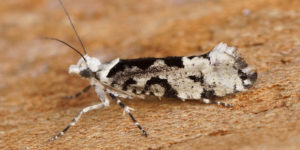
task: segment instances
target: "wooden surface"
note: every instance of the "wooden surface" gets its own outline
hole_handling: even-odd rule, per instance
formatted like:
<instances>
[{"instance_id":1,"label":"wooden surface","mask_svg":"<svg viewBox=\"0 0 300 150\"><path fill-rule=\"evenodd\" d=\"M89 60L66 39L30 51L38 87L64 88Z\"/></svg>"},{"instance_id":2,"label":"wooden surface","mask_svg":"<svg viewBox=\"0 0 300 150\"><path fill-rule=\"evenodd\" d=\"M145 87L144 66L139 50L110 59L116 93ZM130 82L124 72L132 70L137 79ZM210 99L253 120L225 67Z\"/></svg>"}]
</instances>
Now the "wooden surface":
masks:
<instances>
[{"instance_id":1,"label":"wooden surface","mask_svg":"<svg viewBox=\"0 0 300 150\"><path fill-rule=\"evenodd\" d=\"M84 115L77 125L73 127L62 137L51 143L45 142L51 137L61 131L82 108L100 102L93 91L71 100L65 100L59 97L72 94L86 86L88 82L76 76L67 75L68 66L76 63L79 57L67 47L56 42L41 40L40 37L55 37L71 43L79 48L79 44L57 0L38 0L16 1L3 0L0 6L0 149L111 149L268 149L300 149L300 4L299 0L258 0L254 1L226 0L170 0L166 1L112 0L97 0L78 1L64 0L65 5L71 15L81 37L88 50L89 55L97 57L103 62L119 57L124 59L151 56L155 57L189 55L200 54L207 51L220 42L224 42L232 46L239 47L238 51L252 67L258 69L258 81L249 91L219 99L225 102L236 104L232 109L202 104L196 101L189 101L183 102L177 99L157 100L123 100L126 104L136 109L133 113L136 118L149 134L148 138L143 137L128 116L122 116L122 109L112 101L109 108L90 112Z\"/></svg>"}]
</instances>

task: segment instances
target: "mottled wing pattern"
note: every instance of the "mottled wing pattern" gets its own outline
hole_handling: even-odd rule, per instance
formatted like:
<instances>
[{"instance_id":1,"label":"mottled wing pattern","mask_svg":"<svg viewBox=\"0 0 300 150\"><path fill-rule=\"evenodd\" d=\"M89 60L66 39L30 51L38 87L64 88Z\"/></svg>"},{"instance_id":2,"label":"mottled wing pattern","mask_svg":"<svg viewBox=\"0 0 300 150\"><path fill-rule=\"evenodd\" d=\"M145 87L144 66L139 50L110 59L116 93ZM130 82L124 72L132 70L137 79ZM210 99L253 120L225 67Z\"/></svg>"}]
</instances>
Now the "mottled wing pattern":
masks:
<instances>
[{"instance_id":1,"label":"mottled wing pattern","mask_svg":"<svg viewBox=\"0 0 300 150\"><path fill-rule=\"evenodd\" d=\"M254 83L257 77L257 74L249 68L247 64L242 58L237 55L234 48L221 43L210 52L200 56L178 57L152 58L145 58L121 60L111 68L106 77L111 87L138 95L152 95L162 97L188 99L195 99L220 97L240 91L244 91Z\"/></svg>"}]
</instances>

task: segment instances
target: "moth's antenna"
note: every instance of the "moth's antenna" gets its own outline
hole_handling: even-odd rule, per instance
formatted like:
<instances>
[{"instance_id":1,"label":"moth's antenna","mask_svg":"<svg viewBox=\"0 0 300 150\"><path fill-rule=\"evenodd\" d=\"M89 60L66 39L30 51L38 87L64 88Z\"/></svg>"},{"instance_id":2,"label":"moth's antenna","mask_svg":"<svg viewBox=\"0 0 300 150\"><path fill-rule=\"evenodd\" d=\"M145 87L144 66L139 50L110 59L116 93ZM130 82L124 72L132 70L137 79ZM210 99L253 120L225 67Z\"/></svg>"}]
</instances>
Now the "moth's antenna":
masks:
<instances>
[{"instance_id":1,"label":"moth's antenna","mask_svg":"<svg viewBox=\"0 0 300 150\"><path fill-rule=\"evenodd\" d=\"M64 11L66 15L67 16L70 23L71 24L74 31L76 35L76 36L80 43L82 48L83 48L84 52L84 54L88 54L86 52L86 50L82 41L79 36L73 23L71 19L69 14L64 6L62 1L60 0L59 1L60 3L63 8Z\"/></svg>"},{"instance_id":2,"label":"moth's antenna","mask_svg":"<svg viewBox=\"0 0 300 150\"><path fill-rule=\"evenodd\" d=\"M42 39L51 40L57 41L62 43L66 45L72 49L76 52L83 58L85 62L87 62L83 55L76 49L72 46L69 44L68 43L56 38L47 37L43 37Z\"/></svg>"}]
</instances>

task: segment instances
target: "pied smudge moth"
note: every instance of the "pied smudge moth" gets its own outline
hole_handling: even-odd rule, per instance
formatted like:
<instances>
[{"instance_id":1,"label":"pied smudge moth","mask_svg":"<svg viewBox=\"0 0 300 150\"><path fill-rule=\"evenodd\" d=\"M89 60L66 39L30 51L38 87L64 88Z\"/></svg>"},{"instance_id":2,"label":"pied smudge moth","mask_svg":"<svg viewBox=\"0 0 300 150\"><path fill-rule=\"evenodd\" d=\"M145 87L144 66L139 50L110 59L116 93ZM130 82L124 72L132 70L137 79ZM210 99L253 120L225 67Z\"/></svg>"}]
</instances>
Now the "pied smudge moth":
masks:
<instances>
[{"instance_id":1,"label":"pied smudge moth","mask_svg":"<svg viewBox=\"0 0 300 150\"><path fill-rule=\"evenodd\" d=\"M215 98L242 91L245 91L253 85L257 78L257 73L250 68L247 64L236 52L235 47L229 47L225 44L221 43L216 46L213 50L203 55L197 56L154 58L122 59L118 58L106 63L101 63L97 58L88 56L85 49L65 8L60 0L59 0L69 20L84 51L84 55L67 43L55 38L47 38L64 43L82 56L75 65L71 65L69 69L69 74L76 74L90 81L90 85L74 95L67 98L74 98L87 91L93 86L100 100L99 104L93 105L85 108L80 112L74 118L65 129L49 140L52 141L63 135L66 131L78 121L81 115L89 111L109 106L110 102L109 97L117 103L124 109L124 113L128 113L130 117L138 128L142 131L143 135L147 136L146 132L136 120L130 112L131 108L127 106L118 99L118 97L127 98L131 98L135 97L144 98L147 96L152 96L170 98L178 98L183 100L190 99L198 100L208 104L216 104L228 107L233 106L222 102L214 101Z\"/></svg>"}]
</instances>

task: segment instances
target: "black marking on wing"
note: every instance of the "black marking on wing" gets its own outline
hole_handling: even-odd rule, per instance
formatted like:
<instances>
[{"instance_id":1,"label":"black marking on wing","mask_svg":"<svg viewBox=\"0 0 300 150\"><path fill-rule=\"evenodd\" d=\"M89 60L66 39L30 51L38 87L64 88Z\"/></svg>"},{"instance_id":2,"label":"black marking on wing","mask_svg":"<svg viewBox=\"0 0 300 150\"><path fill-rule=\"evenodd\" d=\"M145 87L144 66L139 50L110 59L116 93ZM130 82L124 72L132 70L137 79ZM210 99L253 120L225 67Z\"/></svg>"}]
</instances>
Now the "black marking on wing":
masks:
<instances>
[{"instance_id":1,"label":"black marking on wing","mask_svg":"<svg viewBox=\"0 0 300 150\"><path fill-rule=\"evenodd\" d=\"M177 94L178 94L176 90L172 88L170 84L168 83L167 79L161 79L158 77L152 77L151 79L147 81L145 87L145 91L148 91L149 90L151 85L157 84L161 86L165 89L164 97L175 98L177 98Z\"/></svg>"},{"instance_id":2,"label":"black marking on wing","mask_svg":"<svg viewBox=\"0 0 300 150\"><path fill-rule=\"evenodd\" d=\"M186 58L191 59L195 58L193 57L198 57L196 56L189 56Z\"/></svg>"},{"instance_id":3,"label":"black marking on wing","mask_svg":"<svg viewBox=\"0 0 300 150\"><path fill-rule=\"evenodd\" d=\"M145 70L151 66L157 59L158 58L140 58L138 59L134 59L120 60L110 71L107 76L107 77L111 77L115 75L118 72L123 72L126 67L127 67L131 68L135 66L136 67L141 68L139 69Z\"/></svg>"},{"instance_id":4,"label":"black marking on wing","mask_svg":"<svg viewBox=\"0 0 300 150\"><path fill-rule=\"evenodd\" d=\"M209 90L203 89L203 91L201 95L202 98L208 98L206 99L218 97L215 95L215 91L213 90Z\"/></svg>"},{"instance_id":5,"label":"black marking on wing","mask_svg":"<svg viewBox=\"0 0 300 150\"><path fill-rule=\"evenodd\" d=\"M174 67L183 68L184 67L182 59L182 57L167 57L162 59L164 60L164 61L166 65L170 67Z\"/></svg>"},{"instance_id":6,"label":"black marking on wing","mask_svg":"<svg viewBox=\"0 0 300 150\"><path fill-rule=\"evenodd\" d=\"M196 57L200 57L210 60L209 54L210 52L204 54L203 55L195 56L189 56L187 57L188 59L192 59Z\"/></svg>"},{"instance_id":7,"label":"black marking on wing","mask_svg":"<svg viewBox=\"0 0 300 150\"><path fill-rule=\"evenodd\" d=\"M130 78L129 79L125 81L123 85L122 90L125 90L126 91L129 85L138 83L134 80L135 79Z\"/></svg>"},{"instance_id":8,"label":"black marking on wing","mask_svg":"<svg viewBox=\"0 0 300 150\"><path fill-rule=\"evenodd\" d=\"M204 80L203 76L199 77L195 76L188 76L189 78L190 79L194 81L195 82L200 82L202 86L203 83L204 85Z\"/></svg>"},{"instance_id":9,"label":"black marking on wing","mask_svg":"<svg viewBox=\"0 0 300 150\"><path fill-rule=\"evenodd\" d=\"M252 84L246 85L245 86L246 88L250 88L257 79L257 72L253 72L252 74L248 75L248 79L250 80Z\"/></svg>"},{"instance_id":10,"label":"black marking on wing","mask_svg":"<svg viewBox=\"0 0 300 150\"><path fill-rule=\"evenodd\" d=\"M245 80L247 79L247 74L242 71L243 70L238 70L238 74L240 78L240 79Z\"/></svg>"},{"instance_id":11,"label":"black marking on wing","mask_svg":"<svg viewBox=\"0 0 300 150\"><path fill-rule=\"evenodd\" d=\"M249 79L250 80L252 84L246 85L245 85L243 81L243 84L246 88L250 88L256 80L257 78L257 72L253 72L249 74L245 73L241 70L239 68L238 73L238 74L241 80L244 81L244 80Z\"/></svg>"},{"instance_id":12,"label":"black marking on wing","mask_svg":"<svg viewBox=\"0 0 300 150\"><path fill-rule=\"evenodd\" d=\"M208 53L201 55L202 57L209 60L210 61L209 53Z\"/></svg>"},{"instance_id":13,"label":"black marking on wing","mask_svg":"<svg viewBox=\"0 0 300 150\"><path fill-rule=\"evenodd\" d=\"M247 67L248 65L244 60L243 58L239 57L236 59L236 61L233 67L236 69L243 69Z\"/></svg>"}]
</instances>

